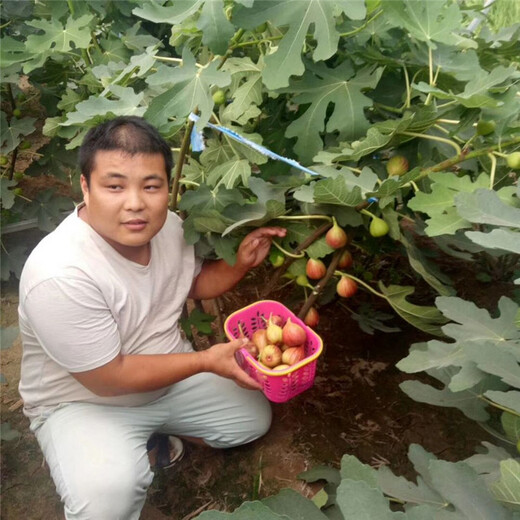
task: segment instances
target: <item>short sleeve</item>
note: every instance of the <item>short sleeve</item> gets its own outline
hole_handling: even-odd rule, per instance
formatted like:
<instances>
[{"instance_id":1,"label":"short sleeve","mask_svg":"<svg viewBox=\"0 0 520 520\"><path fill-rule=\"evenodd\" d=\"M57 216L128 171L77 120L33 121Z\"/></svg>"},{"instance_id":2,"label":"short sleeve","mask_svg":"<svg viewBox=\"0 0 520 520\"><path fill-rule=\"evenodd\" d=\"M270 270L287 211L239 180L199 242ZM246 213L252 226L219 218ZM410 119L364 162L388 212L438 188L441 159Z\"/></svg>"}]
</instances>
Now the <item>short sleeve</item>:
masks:
<instances>
[{"instance_id":1,"label":"short sleeve","mask_svg":"<svg viewBox=\"0 0 520 520\"><path fill-rule=\"evenodd\" d=\"M88 280L73 278L53 278L41 282L28 293L20 307L21 313L43 349L50 358L69 372L80 372L97 368L109 362L117 356L121 347L117 324L100 290Z\"/></svg>"},{"instance_id":2,"label":"short sleeve","mask_svg":"<svg viewBox=\"0 0 520 520\"><path fill-rule=\"evenodd\" d=\"M203 261L204 260L200 257L195 256L195 260L194 271L193 279L197 278L197 277L200 273L202 269Z\"/></svg>"}]
</instances>

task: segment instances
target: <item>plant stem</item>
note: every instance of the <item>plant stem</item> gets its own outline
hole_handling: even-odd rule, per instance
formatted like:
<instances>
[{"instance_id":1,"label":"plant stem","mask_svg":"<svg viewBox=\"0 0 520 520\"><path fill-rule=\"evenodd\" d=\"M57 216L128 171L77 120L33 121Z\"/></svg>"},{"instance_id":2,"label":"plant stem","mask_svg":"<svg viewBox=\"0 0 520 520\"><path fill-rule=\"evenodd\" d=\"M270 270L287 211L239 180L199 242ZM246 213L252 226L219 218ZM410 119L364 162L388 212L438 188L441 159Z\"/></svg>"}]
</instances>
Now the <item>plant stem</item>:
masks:
<instances>
[{"instance_id":1,"label":"plant stem","mask_svg":"<svg viewBox=\"0 0 520 520\"><path fill-rule=\"evenodd\" d=\"M218 66L217 65L217 70L221 69L224 64L227 60L232 54L235 47L233 44L238 42L242 37L244 35L245 31L244 29L239 29L235 34L231 40L231 44L222 58Z\"/></svg>"},{"instance_id":2,"label":"plant stem","mask_svg":"<svg viewBox=\"0 0 520 520\"><path fill-rule=\"evenodd\" d=\"M272 244L286 256L290 258L299 259L297 258L302 258L306 255L304 253L300 253L296 254L290 252L286 250L281 246L274 240L272 240Z\"/></svg>"},{"instance_id":3,"label":"plant stem","mask_svg":"<svg viewBox=\"0 0 520 520\"><path fill-rule=\"evenodd\" d=\"M514 415L515 416L520 418L520 414L514 410L511 409L498 404L484 396L484 395L481 394L477 396L477 397L492 406L496 408Z\"/></svg>"},{"instance_id":4,"label":"plant stem","mask_svg":"<svg viewBox=\"0 0 520 520\"><path fill-rule=\"evenodd\" d=\"M263 293L262 297L264 300L276 286L281 277L295 260L294 258L287 257L281 267L278 267L273 274ZM325 233L326 233L331 226L331 222L326 222L318 228L300 244L294 249L293 253L298 254L307 248Z\"/></svg>"},{"instance_id":5,"label":"plant stem","mask_svg":"<svg viewBox=\"0 0 520 520\"><path fill-rule=\"evenodd\" d=\"M352 36L358 33L368 26L368 25L376 19L381 15L383 11L381 10L380 10L376 12L372 18L368 19L365 23L353 30L345 33L340 33L339 36L342 37L347 37Z\"/></svg>"},{"instance_id":6,"label":"plant stem","mask_svg":"<svg viewBox=\"0 0 520 520\"><path fill-rule=\"evenodd\" d=\"M314 220L312 219L321 220L327 220L328 222L332 222L332 218L328 216L324 215L281 215L283 216L275 217L274 221L275 220Z\"/></svg>"},{"instance_id":7,"label":"plant stem","mask_svg":"<svg viewBox=\"0 0 520 520\"><path fill-rule=\"evenodd\" d=\"M179 191L179 185L185 158L189 149L191 134L194 125L194 121L188 120L179 155L179 157L176 164L175 173L172 184L172 191L171 189L172 197L170 208L172 211L176 211L177 207L177 199ZM198 112L197 108L195 108L194 113Z\"/></svg>"},{"instance_id":8,"label":"plant stem","mask_svg":"<svg viewBox=\"0 0 520 520\"><path fill-rule=\"evenodd\" d=\"M496 157L493 153L489 153L487 154L491 161L490 180L490 182L489 189L492 190L494 185L495 176L497 163Z\"/></svg>"},{"instance_id":9,"label":"plant stem","mask_svg":"<svg viewBox=\"0 0 520 520\"><path fill-rule=\"evenodd\" d=\"M401 131L397 134L408 136L432 140L442 142L451 146L456 150L457 154L461 154L462 153L461 149L458 144L449 139L443 138L438 136L434 136L427 134L416 133L416 132Z\"/></svg>"},{"instance_id":10,"label":"plant stem","mask_svg":"<svg viewBox=\"0 0 520 520\"><path fill-rule=\"evenodd\" d=\"M403 65L404 73L405 77L406 91L406 98L405 103L403 108L410 108L411 102L411 93L409 77L406 65Z\"/></svg>"},{"instance_id":11,"label":"plant stem","mask_svg":"<svg viewBox=\"0 0 520 520\"><path fill-rule=\"evenodd\" d=\"M478 150L474 150L470 152L464 151L458 155L448 159L430 167L424 169L416 180L426 177L431 173L448 169L457 164L466 160L484 155L486 155L491 152L498 154L495 150L509 147L513 145L520 144L520 137L516 137L516 138Z\"/></svg>"}]
</instances>

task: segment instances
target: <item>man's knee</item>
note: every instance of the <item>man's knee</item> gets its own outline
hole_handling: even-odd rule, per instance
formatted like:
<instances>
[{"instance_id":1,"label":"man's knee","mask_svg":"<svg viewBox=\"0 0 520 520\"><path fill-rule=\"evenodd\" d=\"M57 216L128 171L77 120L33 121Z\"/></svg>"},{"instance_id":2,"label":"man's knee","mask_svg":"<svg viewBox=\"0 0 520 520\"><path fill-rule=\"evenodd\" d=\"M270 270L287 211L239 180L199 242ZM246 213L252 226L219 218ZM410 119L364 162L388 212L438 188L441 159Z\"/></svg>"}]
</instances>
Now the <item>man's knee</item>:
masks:
<instances>
[{"instance_id":1,"label":"man's knee","mask_svg":"<svg viewBox=\"0 0 520 520\"><path fill-rule=\"evenodd\" d=\"M227 431L222 433L220 437L209 443L213 446L223 448L242 445L255 440L265 435L271 426L272 418L272 412L270 404L261 393L252 394L252 398L247 402L235 416L228 426Z\"/></svg>"},{"instance_id":2,"label":"man's knee","mask_svg":"<svg viewBox=\"0 0 520 520\"><path fill-rule=\"evenodd\" d=\"M122 461L122 463L108 472L101 478L94 478L86 472L75 483L74 490L62 497L65 504L66 519L83 520L137 520L146 498L146 493L154 474L148 469L144 472L136 467Z\"/></svg>"}]
</instances>

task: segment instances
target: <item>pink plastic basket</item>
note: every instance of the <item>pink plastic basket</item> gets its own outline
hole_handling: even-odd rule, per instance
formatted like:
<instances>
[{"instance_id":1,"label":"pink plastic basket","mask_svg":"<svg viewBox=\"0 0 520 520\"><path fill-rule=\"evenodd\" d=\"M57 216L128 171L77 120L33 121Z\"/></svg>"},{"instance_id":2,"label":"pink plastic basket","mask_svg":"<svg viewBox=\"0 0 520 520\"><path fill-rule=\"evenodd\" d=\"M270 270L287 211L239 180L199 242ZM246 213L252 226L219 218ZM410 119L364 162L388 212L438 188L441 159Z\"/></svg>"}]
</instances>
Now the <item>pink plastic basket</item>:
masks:
<instances>
[{"instance_id":1,"label":"pink plastic basket","mask_svg":"<svg viewBox=\"0 0 520 520\"><path fill-rule=\"evenodd\" d=\"M263 386L263 392L270 401L277 402L285 402L313 386L316 369L317 359L323 349L322 339L310 328L284 305L278 302L269 300L262 300L234 312L226 320L224 325L225 333L230 340L241 337L241 330L249 339L256 330L266 328L266 323L271 313L281 315L285 320L290 317L293 322L303 327L308 335L305 345L306 356L303 360L287 369L278 371L272 370L262 365L244 348L240 349L237 353L237 360L240 365L249 375Z\"/></svg>"}]
</instances>

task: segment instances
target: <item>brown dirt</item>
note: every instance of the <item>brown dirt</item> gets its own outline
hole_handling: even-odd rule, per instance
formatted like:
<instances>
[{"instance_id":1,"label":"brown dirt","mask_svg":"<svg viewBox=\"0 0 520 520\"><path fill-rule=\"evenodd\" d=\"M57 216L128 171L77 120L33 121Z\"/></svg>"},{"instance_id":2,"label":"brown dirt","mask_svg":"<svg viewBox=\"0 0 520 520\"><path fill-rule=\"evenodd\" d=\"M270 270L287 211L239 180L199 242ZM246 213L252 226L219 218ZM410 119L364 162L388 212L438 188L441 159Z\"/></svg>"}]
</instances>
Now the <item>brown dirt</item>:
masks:
<instances>
[{"instance_id":1,"label":"brown dirt","mask_svg":"<svg viewBox=\"0 0 520 520\"><path fill-rule=\"evenodd\" d=\"M286 403L273 405L274 419L270 432L262 439L243 447L221 451L190 446L187 455L176 469L158 473L149 492L149 498L142 516L143 520L192 518L193 512L211 509L231 511L244 501L271 495L286 487L292 488L307 496L312 496L320 485L307 485L297 478L299 473L318 464L327 464L338 467L342 456L348 453L373 466L389 465L396 474L412 477L413 471L406 454L410 443L418 443L440 458L456 461L471 455L482 440L490 440L482 430L458 411L416 403L399 390L399 383L411 377L395 369L395 363L405 356L410 345L425 339L423 334L399 322L402 332L391 334L376 333L373 337L363 333L342 307L334 303L320 309L321 321L317 329L326 347L320 359L314 387ZM2 387L2 422L8 422L22 434L18 440L2 443L2 519L54 520L62 518L62 509L38 447L22 413L17 390L21 350L18 339L12 348L2 351L2 371L8 382ZM228 313L257 299L256 289L269 273L260 267L257 273L220 301L224 312ZM15 288L5 290L2 299L2 326L16 324L17 293Z\"/></svg>"}]
</instances>

